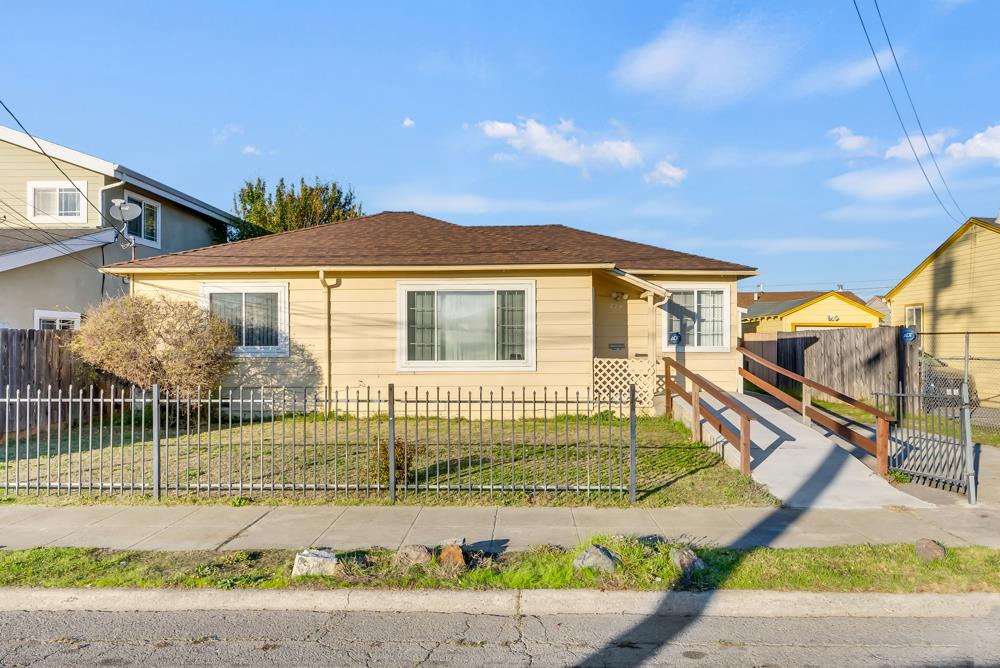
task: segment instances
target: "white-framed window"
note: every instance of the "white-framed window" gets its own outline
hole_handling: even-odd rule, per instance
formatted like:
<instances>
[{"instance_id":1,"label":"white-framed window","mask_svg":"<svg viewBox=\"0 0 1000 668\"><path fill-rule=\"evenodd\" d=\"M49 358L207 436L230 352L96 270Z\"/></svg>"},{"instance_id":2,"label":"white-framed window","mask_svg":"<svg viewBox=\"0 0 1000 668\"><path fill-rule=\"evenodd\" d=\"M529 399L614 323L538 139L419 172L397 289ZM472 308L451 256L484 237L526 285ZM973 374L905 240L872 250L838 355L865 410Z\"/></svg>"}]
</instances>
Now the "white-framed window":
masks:
<instances>
[{"instance_id":1,"label":"white-framed window","mask_svg":"<svg viewBox=\"0 0 1000 668\"><path fill-rule=\"evenodd\" d=\"M34 328L46 330L74 330L79 329L81 318L80 312L57 311L38 309L34 309Z\"/></svg>"},{"instance_id":2,"label":"white-framed window","mask_svg":"<svg viewBox=\"0 0 1000 668\"><path fill-rule=\"evenodd\" d=\"M87 202L82 193L87 193L87 181L28 181L26 199L27 207L26 215L31 222L40 223L87 223Z\"/></svg>"},{"instance_id":3,"label":"white-framed window","mask_svg":"<svg viewBox=\"0 0 1000 668\"><path fill-rule=\"evenodd\" d=\"M670 295L663 314L663 352L681 351L698 352L729 352L731 344L731 309L729 284L702 284L665 286Z\"/></svg>"},{"instance_id":4,"label":"white-framed window","mask_svg":"<svg viewBox=\"0 0 1000 668\"><path fill-rule=\"evenodd\" d=\"M288 320L288 283L234 283L207 283L202 286L202 306L229 323L233 328L237 342L234 354L241 357L287 357L289 353Z\"/></svg>"},{"instance_id":5,"label":"white-framed window","mask_svg":"<svg viewBox=\"0 0 1000 668\"><path fill-rule=\"evenodd\" d=\"M398 297L398 365L400 370L535 370L535 281L460 281L438 282L401 281L397 283Z\"/></svg>"},{"instance_id":6,"label":"white-framed window","mask_svg":"<svg viewBox=\"0 0 1000 668\"><path fill-rule=\"evenodd\" d=\"M919 305L911 305L905 306L905 326L913 329L918 333L923 331L923 304Z\"/></svg>"},{"instance_id":7,"label":"white-framed window","mask_svg":"<svg viewBox=\"0 0 1000 668\"><path fill-rule=\"evenodd\" d=\"M127 233L138 243L160 249L161 206L158 202L143 196L125 190L125 198L128 203L136 204L141 209L141 215L127 223Z\"/></svg>"}]
</instances>

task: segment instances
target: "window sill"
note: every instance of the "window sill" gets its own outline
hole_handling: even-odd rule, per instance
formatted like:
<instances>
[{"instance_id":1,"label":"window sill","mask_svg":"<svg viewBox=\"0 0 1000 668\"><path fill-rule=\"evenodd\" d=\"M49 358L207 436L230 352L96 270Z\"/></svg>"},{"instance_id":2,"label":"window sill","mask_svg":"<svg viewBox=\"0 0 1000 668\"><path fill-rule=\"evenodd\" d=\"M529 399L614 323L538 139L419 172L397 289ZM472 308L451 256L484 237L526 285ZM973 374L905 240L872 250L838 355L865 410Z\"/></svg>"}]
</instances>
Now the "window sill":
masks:
<instances>
[{"instance_id":1,"label":"window sill","mask_svg":"<svg viewBox=\"0 0 1000 668\"><path fill-rule=\"evenodd\" d=\"M238 347L233 350L232 356L240 358L280 358L289 356L289 351L287 347L269 347L265 348L245 347Z\"/></svg>"},{"instance_id":2,"label":"window sill","mask_svg":"<svg viewBox=\"0 0 1000 668\"><path fill-rule=\"evenodd\" d=\"M159 241L153 241L138 237L128 234L127 236L137 245L139 245L157 249L161 249L161 245Z\"/></svg>"},{"instance_id":3,"label":"window sill","mask_svg":"<svg viewBox=\"0 0 1000 668\"><path fill-rule=\"evenodd\" d=\"M519 363L478 362L460 363L402 363L397 365L397 370L401 372L469 372L492 371L525 372L534 372L536 368L534 363L518 362Z\"/></svg>"}]
</instances>

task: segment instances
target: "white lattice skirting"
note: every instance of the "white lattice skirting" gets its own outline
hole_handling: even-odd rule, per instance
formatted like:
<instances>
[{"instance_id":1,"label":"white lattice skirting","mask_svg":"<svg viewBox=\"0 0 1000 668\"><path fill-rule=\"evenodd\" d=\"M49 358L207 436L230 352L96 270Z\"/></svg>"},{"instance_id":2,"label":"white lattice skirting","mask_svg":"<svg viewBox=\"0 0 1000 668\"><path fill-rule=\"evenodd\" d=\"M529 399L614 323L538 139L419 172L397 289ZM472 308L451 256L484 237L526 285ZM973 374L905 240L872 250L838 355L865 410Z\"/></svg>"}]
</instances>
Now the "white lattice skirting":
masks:
<instances>
[{"instance_id":1,"label":"white lattice skirting","mask_svg":"<svg viewBox=\"0 0 1000 668\"><path fill-rule=\"evenodd\" d=\"M638 406L652 406L655 390L655 371L653 363L649 360L629 358L594 358L593 375L593 384L595 392L600 396L606 396L617 397L619 393L627 394L630 383L636 385L636 401Z\"/></svg>"}]
</instances>

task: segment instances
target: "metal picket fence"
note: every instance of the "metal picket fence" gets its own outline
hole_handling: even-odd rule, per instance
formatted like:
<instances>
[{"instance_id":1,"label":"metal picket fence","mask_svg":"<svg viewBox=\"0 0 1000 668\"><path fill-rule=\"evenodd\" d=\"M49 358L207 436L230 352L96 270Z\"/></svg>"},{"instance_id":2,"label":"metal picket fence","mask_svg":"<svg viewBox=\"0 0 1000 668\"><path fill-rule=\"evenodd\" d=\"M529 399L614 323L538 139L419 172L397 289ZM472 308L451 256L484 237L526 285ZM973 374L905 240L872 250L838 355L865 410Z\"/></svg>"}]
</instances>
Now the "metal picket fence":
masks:
<instances>
[{"instance_id":1,"label":"metal picket fence","mask_svg":"<svg viewBox=\"0 0 1000 668\"><path fill-rule=\"evenodd\" d=\"M636 484L636 398L634 386L613 396L597 396L588 391L416 388L399 391L392 384L384 388L228 388L167 392L160 389L112 388L108 393L93 387L54 391L50 388L6 389L0 400L7 430L3 440L0 479L0 494L150 495L203 496L385 497L392 501L412 495L450 493L555 493L628 495L634 501Z\"/></svg>"}]
</instances>

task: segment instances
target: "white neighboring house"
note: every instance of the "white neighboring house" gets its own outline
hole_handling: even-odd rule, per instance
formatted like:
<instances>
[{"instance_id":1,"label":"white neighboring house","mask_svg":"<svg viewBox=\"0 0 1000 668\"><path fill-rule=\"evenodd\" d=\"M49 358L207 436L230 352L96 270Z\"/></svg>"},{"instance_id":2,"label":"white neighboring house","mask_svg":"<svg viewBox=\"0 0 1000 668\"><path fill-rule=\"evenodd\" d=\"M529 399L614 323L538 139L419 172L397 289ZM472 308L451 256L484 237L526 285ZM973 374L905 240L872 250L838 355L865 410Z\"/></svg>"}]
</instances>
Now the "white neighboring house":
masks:
<instances>
[{"instance_id":1,"label":"white neighboring house","mask_svg":"<svg viewBox=\"0 0 1000 668\"><path fill-rule=\"evenodd\" d=\"M202 247L223 241L227 227L236 219L232 215L191 196L130 169L54 143L38 140L46 153L57 161L65 175L42 153L28 135L0 125L0 328L76 329L84 313L106 297L125 294L128 286L122 279L100 273L96 267L131 259L133 250L122 248L120 236L125 233L133 242L136 259ZM113 199L123 198L140 206L141 214L124 228L108 215Z\"/></svg>"}]
</instances>

